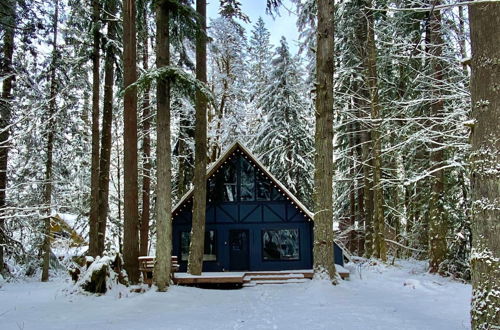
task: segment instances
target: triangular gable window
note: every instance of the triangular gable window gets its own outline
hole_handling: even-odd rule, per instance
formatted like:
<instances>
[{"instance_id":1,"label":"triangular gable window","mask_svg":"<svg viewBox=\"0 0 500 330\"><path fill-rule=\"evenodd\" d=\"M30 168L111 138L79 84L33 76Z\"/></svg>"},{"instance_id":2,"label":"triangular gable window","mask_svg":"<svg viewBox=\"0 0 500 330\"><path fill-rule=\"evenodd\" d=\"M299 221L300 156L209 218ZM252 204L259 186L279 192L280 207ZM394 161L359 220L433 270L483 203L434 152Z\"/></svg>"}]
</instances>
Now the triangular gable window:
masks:
<instances>
[{"instance_id":1,"label":"triangular gable window","mask_svg":"<svg viewBox=\"0 0 500 330\"><path fill-rule=\"evenodd\" d=\"M223 202L236 202L283 200L283 196L273 185L271 180L264 174L256 169L255 164L239 154L240 153L234 152L238 156L229 158L209 179L207 185L207 198L209 203L212 202L218 203Z\"/></svg>"}]
</instances>

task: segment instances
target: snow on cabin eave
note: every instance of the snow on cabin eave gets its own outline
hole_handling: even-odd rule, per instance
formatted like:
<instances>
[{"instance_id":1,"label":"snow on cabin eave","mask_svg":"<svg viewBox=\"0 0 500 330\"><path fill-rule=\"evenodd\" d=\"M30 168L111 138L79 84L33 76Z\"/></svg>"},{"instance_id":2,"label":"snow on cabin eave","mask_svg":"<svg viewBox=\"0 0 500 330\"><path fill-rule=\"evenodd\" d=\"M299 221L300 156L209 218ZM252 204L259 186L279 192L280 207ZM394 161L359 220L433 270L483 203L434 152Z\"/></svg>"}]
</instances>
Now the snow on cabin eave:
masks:
<instances>
[{"instance_id":1,"label":"snow on cabin eave","mask_svg":"<svg viewBox=\"0 0 500 330\"><path fill-rule=\"evenodd\" d=\"M260 170L264 175L268 177L276 188L285 195L286 198L297 208L305 214L309 221L313 221L313 213L306 208L275 176L239 141L235 141L229 148L227 148L219 159L212 164L207 170L205 182L239 149L243 155L250 159ZM187 193L186 192L172 210L172 215L177 214L184 205L186 203L190 202L193 196L194 188L193 186Z\"/></svg>"}]
</instances>

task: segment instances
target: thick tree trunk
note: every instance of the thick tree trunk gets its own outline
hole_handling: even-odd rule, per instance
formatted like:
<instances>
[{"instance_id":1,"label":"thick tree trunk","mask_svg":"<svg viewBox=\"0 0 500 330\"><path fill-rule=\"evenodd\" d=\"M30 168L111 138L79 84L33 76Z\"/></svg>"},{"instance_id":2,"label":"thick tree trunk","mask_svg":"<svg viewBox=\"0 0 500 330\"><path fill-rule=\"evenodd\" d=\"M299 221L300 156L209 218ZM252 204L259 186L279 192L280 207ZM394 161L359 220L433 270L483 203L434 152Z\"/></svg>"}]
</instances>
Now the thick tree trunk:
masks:
<instances>
[{"instance_id":1,"label":"thick tree trunk","mask_svg":"<svg viewBox=\"0 0 500 330\"><path fill-rule=\"evenodd\" d=\"M151 126L150 109L150 89L148 86L144 92L142 107L142 126L143 140L142 161L143 165L142 182L142 209L141 216L140 239L140 256L148 256L149 232L150 212L151 168L151 164L150 160L151 154L151 147L150 130ZM148 50L149 44L148 44L147 15L147 10L143 9L142 26L142 37L143 45L142 54L143 68L146 72L149 68L148 62L149 58Z\"/></svg>"},{"instance_id":2,"label":"thick tree trunk","mask_svg":"<svg viewBox=\"0 0 500 330\"><path fill-rule=\"evenodd\" d=\"M99 169L99 198L98 221L98 255L102 255L105 249L105 243L107 220L109 205L109 200L110 162L112 142L113 95L114 73L114 46L109 43L106 49L105 62L104 101L103 109L101 145ZM116 24L117 0L107 0L105 7L108 19L108 27L107 36L108 40L114 40L116 32Z\"/></svg>"},{"instance_id":3,"label":"thick tree trunk","mask_svg":"<svg viewBox=\"0 0 500 330\"><path fill-rule=\"evenodd\" d=\"M373 210L372 157L370 151L372 142L371 135L371 126L366 119L370 119L365 114L369 107L366 100L370 99L367 83L363 82L358 85L358 95L355 101L358 108L358 117L366 120L360 124L361 131L359 135L360 139L359 151L363 175L362 179L360 193L360 205L363 205L364 235L364 243L363 250L364 256L368 258L372 256L373 246ZM366 19L363 8L367 6L366 0L358 0L357 5L360 11L359 20L355 31L358 44L357 50L359 58L364 60L367 56L367 50L366 46L367 38L367 27ZM363 72L362 75L364 76L367 74Z\"/></svg>"},{"instance_id":4,"label":"thick tree trunk","mask_svg":"<svg viewBox=\"0 0 500 330\"><path fill-rule=\"evenodd\" d=\"M195 149L194 191L193 203L191 239L188 267L188 273L195 275L200 275L202 271L204 250L205 226L206 204L206 174L207 152L207 101L202 92L198 90L196 96ZM196 9L199 16L199 21L201 28L196 37L196 78L205 84L207 80L206 55L206 0L196 0Z\"/></svg>"},{"instance_id":5,"label":"thick tree trunk","mask_svg":"<svg viewBox=\"0 0 500 330\"><path fill-rule=\"evenodd\" d=\"M171 155L170 132L170 82L166 79L159 79L157 83L157 194L157 231L156 262L154 272L154 281L157 286L159 291L166 291L170 283L172 244L171 192ZM170 10L168 1L165 0L156 2L156 24L157 28L156 43L156 50L157 54L156 64L158 69L169 65L170 52L169 47L169 28Z\"/></svg>"},{"instance_id":6,"label":"thick tree trunk","mask_svg":"<svg viewBox=\"0 0 500 330\"><path fill-rule=\"evenodd\" d=\"M5 213L6 201L7 175L7 170L10 132L9 128L11 116L11 107L12 93L14 78L14 73L12 69L12 64L14 47L15 22L16 0L7 0L2 7L3 13L3 19L6 24L3 26L4 30L3 49L3 61L0 62L0 74L3 79L2 86L2 90L0 102L0 274L4 273L4 244L7 244L5 229Z\"/></svg>"},{"instance_id":7,"label":"thick tree trunk","mask_svg":"<svg viewBox=\"0 0 500 330\"><path fill-rule=\"evenodd\" d=\"M438 122L434 124L434 129L436 136L432 145L431 158L430 156L432 170L434 170L431 183L432 187L429 209L429 233L428 237L429 241L429 272L434 273L439 272L439 265L445 260L447 251L446 236L448 227L446 221L445 211L443 206L445 173L442 168L444 159L443 140L441 133L443 129L441 122L443 114L444 102L441 95L441 89L444 88L443 83L443 68L441 58L443 41L441 35L441 16L440 11L435 10L431 13L429 31L431 35L429 48L431 59L434 82L433 87L433 99L431 107L431 116L437 118ZM440 4L437 0L436 4Z\"/></svg>"},{"instance_id":8,"label":"thick tree trunk","mask_svg":"<svg viewBox=\"0 0 500 330\"><path fill-rule=\"evenodd\" d=\"M115 121L115 124L116 158L117 165L116 163L116 177L117 181L116 185L117 197L117 205L118 217L117 222L118 232L117 237L118 235L118 240L119 252L123 255L123 237L122 232L123 234L122 217L122 191L121 187L122 169L122 165L120 155L121 153L119 140L119 136L116 132L118 131L118 125Z\"/></svg>"},{"instance_id":9,"label":"thick tree trunk","mask_svg":"<svg viewBox=\"0 0 500 330\"><path fill-rule=\"evenodd\" d=\"M475 121L472 137L472 152L471 156L472 166L472 228L473 246L471 256L472 278L473 293L472 298L472 329L492 329L500 327L500 216L500 176L498 164L500 164L500 84L500 3L474 4L469 7L471 35L472 62L471 90L473 113Z\"/></svg>"},{"instance_id":10,"label":"thick tree trunk","mask_svg":"<svg viewBox=\"0 0 500 330\"><path fill-rule=\"evenodd\" d=\"M317 21L316 87L317 85L316 106L315 157L315 167L314 178L315 188L313 196L314 204L314 237L313 252L315 273L320 276L325 276L336 282L333 252L334 248L333 217L333 94L334 54L334 0L318 0Z\"/></svg>"},{"instance_id":11,"label":"thick tree trunk","mask_svg":"<svg viewBox=\"0 0 500 330\"><path fill-rule=\"evenodd\" d=\"M381 180L382 169L381 158L380 114L376 58L376 50L374 30L374 22L373 11L369 9L365 9L366 13L367 29L367 52L365 60L365 65L367 72L367 83L369 90L371 105L371 109L372 129L371 136L373 144L372 148L373 150L373 247L372 256L379 258L384 261L386 260L386 244L384 235L385 229L383 202L384 204ZM370 1L367 6L371 7Z\"/></svg>"},{"instance_id":12,"label":"thick tree trunk","mask_svg":"<svg viewBox=\"0 0 500 330\"><path fill-rule=\"evenodd\" d=\"M135 22L136 14L136 2L133 0L123 0L123 44L124 86L126 89L124 96L124 201L125 199L124 208L124 265L131 283L137 283L139 280L139 265L138 261L139 251L138 183L137 152L137 89L134 87L128 88L137 80L136 55L136 26Z\"/></svg>"},{"instance_id":13,"label":"thick tree trunk","mask_svg":"<svg viewBox=\"0 0 500 330\"><path fill-rule=\"evenodd\" d=\"M99 219L99 114L100 92L100 78L99 74L100 70L100 36L99 27L100 11L99 0L92 0L92 33L93 37L92 60L92 121L91 168L91 190L89 222L89 255L96 257L99 253L99 240L98 235L99 227L98 223Z\"/></svg>"},{"instance_id":14,"label":"thick tree trunk","mask_svg":"<svg viewBox=\"0 0 500 330\"><path fill-rule=\"evenodd\" d=\"M49 280L49 267L51 248L51 231L51 207L53 184L53 161L54 129L54 116L56 112L56 107L57 85L56 79L57 51L58 24L59 12L58 0L56 0L53 21L52 57L50 71L50 87L49 104L47 124L48 131L47 134L47 141L45 174L44 197L44 201L46 208L46 215L44 221L43 261L42 268L42 274L41 281L44 282Z\"/></svg>"},{"instance_id":15,"label":"thick tree trunk","mask_svg":"<svg viewBox=\"0 0 500 330\"><path fill-rule=\"evenodd\" d=\"M355 121L350 125L351 129L351 134L349 134L349 142L351 163L350 170L351 185L349 193L349 224L350 228L348 238L348 248L351 253L354 253L356 249L356 232L355 228L356 216L356 159L355 145L356 135L357 134Z\"/></svg>"},{"instance_id":16,"label":"thick tree trunk","mask_svg":"<svg viewBox=\"0 0 500 330\"><path fill-rule=\"evenodd\" d=\"M367 259L371 257L373 253L373 234L374 230L373 225L373 186L372 177L373 179L372 170L372 157L370 153L371 137L371 131L367 124L362 133L362 149L363 171L364 194L365 217L364 255Z\"/></svg>"}]
</instances>

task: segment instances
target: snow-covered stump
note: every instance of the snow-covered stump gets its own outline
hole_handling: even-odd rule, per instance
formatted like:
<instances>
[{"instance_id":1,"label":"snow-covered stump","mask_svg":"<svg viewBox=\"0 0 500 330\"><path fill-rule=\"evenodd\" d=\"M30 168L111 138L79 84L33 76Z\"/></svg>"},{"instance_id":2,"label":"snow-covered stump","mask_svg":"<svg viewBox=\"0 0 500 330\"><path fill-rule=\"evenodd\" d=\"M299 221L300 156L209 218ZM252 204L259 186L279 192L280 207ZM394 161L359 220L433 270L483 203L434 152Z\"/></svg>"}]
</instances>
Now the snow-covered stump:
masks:
<instances>
[{"instance_id":1,"label":"snow-covered stump","mask_svg":"<svg viewBox=\"0 0 500 330\"><path fill-rule=\"evenodd\" d=\"M128 281L125 273L123 272L122 267L123 263L120 255L118 253L113 257L105 256L96 258L94 262L90 265L86 271L75 284L76 287L86 292L97 294L104 294L109 290L118 285L128 286Z\"/></svg>"}]
</instances>

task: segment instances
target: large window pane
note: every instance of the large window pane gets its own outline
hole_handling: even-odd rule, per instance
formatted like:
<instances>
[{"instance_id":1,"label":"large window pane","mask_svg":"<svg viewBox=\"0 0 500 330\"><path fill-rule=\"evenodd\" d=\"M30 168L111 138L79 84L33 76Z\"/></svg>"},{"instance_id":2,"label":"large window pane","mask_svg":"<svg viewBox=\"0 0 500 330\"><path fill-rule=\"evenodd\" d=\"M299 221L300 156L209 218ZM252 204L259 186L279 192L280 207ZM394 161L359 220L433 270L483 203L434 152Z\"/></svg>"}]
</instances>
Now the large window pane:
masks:
<instances>
[{"instance_id":1,"label":"large window pane","mask_svg":"<svg viewBox=\"0 0 500 330\"><path fill-rule=\"evenodd\" d=\"M214 230L210 230L205 232L204 252L203 261L216 261L216 236ZM181 232L181 260L186 261L188 260L190 241L190 232Z\"/></svg>"},{"instance_id":2,"label":"large window pane","mask_svg":"<svg viewBox=\"0 0 500 330\"><path fill-rule=\"evenodd\" d=\"M223 172L224 187L223 202L233 202L237 200L237 182L236 165L234 160L230 160L224 167Z\"/></svg>"},{"instance_id":3,"label":"large window pane","mask_svg":"<svg viewBox=\"0 0 500 330\"><path fill-rule=\"evenodd\" d=\"M269 201L271 198L271 186L269 181L261 175L257 175L256 177L257 191L257 198L255 198L259 201Z\"/></svg>"},{"instance_id":4,"label":"large window pane","mask_svg":"<svg viewBox=\"0 0 500 330\"><path fill-rule=\"evenodd\" d=\"M283 260L300 260L299 237L299 233L298 229L282 229L280 230L266 230L262 231L262 243L263 259L269 261L276 260L274 261Z\"/></svg>"},{"instance_id":5,"label":"large window pane","mask_svg":"<svg viewBox=\"0 0 500 330\"><path fill-rule=\"evenodd\" d=\"M254 172L254 168L248 161L241 157L241 201L252 201L255 199L254 196L255 181Z\"/></svg>"}]
</instances>

